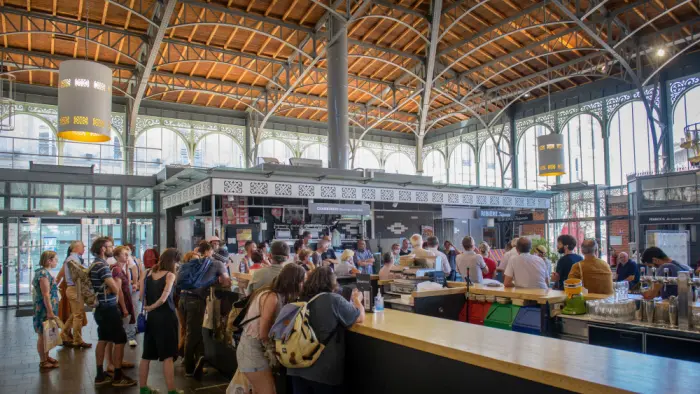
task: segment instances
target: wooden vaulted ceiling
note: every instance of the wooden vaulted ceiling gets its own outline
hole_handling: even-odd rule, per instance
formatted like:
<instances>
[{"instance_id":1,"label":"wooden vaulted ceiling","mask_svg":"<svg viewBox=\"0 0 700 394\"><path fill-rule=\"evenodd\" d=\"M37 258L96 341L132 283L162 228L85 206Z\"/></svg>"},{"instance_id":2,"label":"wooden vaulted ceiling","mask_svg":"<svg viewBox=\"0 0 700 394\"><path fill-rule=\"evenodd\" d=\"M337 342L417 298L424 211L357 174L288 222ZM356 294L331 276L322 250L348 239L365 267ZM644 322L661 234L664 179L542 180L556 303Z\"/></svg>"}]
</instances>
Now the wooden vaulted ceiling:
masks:
<instances>
[{"instance_id":1,"label":"wooden vaulted ceiling","mask_svg":"<svg viewBox=\"0 0 700 394\"><path fill-rule=\"evenodd\" d=\"M373 128L401 132L417 132L420 116L425 117L427 131L506 107L514 100L525 100L576 87L601 77L624 74L623 68L600 43L567 15L562 5L579 17L602 39L624 55L632 43L653 46L674 44L675 52L694 43L699 10L695 2L682 0L581 0L575 1L443 0L437 38L430 35L434 2L427 0L373 0L369 3L339 0L178 0L167 28L149 79L143 98L211 107L256 111L262 115L274 110L274 115L326 122L326 60L321 54L328 43L326 20L331 12L352 17L348 26L349 99L351 124L361 128ZM113 67L115 94L133 95L153 31L159 24L154 16L159 0L0 0L2 71L11 73L22 83L57 86L57 67L63 59L88 58ZM436 46L434 78L427 114L421 114L422 93L431 44ZM643 64L654 64L647 52Z\"/></svg>"}]
</instances>

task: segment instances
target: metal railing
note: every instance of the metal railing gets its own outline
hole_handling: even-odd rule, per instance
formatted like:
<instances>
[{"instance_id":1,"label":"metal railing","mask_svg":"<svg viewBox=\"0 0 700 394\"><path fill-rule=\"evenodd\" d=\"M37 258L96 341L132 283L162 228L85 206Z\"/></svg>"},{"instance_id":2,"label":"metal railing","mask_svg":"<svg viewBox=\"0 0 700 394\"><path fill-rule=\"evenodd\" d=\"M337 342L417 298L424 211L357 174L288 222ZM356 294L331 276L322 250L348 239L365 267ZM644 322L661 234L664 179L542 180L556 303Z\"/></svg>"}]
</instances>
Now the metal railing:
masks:
<instances>
[{"instance_id":1,"label":"metal railing","mask_svg":"<svg viewBox=\"0 0 700 394\"><path fill-rule=\"evenodd\" d=\"M23 169L29 169L29 162L52 165L81 166L94 166L95 173L104 174L127 174L129 167L127 161L128 156L134 158L131 175L153 175L166 167L162 159L162 150L153 148L130 148L117 144L99 144L50 139L40 139L0 136L0 168ZM147 157L149 160L135 160L140 157Z\"/></svg>"}]
</instances>

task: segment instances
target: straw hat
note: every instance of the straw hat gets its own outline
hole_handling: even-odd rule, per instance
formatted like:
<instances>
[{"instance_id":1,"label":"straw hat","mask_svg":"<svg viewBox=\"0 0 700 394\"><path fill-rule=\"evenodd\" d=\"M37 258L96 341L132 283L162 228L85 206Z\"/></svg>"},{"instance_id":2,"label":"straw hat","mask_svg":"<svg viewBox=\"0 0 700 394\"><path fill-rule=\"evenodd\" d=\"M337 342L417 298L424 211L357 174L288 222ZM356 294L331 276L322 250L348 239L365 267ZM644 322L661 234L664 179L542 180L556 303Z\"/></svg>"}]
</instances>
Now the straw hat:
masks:
<instances>
[{"instance_id":1,"label":"straw hat","mask_svg":"<svg viewBox=\"0 0 700 394\"><path fill-rule=\"evenodd\" d=\"M534 248L539 252L545 254L547 253L547 250L545 246L543 245L538 245Z\"/></svg>"},{"instance_id":2,"label":"straw hat","mask_svg":"<svg viewBox=\"0 0 700 394\"><path fill-rule=\"evenodd\" d=\"M351 250L347 249L342 252L340 259L341 261L345 261L354 257L354 252Z\"/></svg>"}]
</instances>

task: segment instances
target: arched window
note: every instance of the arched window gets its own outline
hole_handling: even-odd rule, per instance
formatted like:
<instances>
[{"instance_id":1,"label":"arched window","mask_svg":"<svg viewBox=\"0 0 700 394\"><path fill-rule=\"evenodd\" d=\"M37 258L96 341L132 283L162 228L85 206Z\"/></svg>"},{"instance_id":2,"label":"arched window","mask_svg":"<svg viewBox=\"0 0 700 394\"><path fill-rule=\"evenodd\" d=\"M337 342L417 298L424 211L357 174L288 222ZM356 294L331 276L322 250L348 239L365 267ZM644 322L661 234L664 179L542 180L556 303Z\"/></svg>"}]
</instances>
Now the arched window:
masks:
<instances>
[{"instance_id":1,"label":"arched window","mask_svg":"<svg viewBox=\"0 0 700 394\"><path fill-rule=\"evenodd\" d=\"M321 160L323 164L323 167L328 167L328 148L326 145L320 144L313 144L306 147L302 153L301 157L308 159Z\"/></svg>"},{"instance_id":2,"label":"arched window","mask_svg":"<svg viewBox=\"0 0 700 394\"><path fill-rule=\"evenodd\" d=\"M217 133L207 135L197 143L194 154L194 165L198 167L204 167L208 168L215 167L229 167L242 168L244 163L244 159L242 150L238 143L230 136Z\"/></svg>"},{"instance_id":3,"label":"arched window","mask_svg":"<svg viewBox=\"0 0 700 394\"><path fill-rule=\"evenodd\" d=\"M538 162L537 137L550 133L549 129L542 125L536 125L527 129L520 138L518 145L518 185L519 189L539 190L545 189L550 184L555 183L555 177L540 177L538 174Z\"/></svg>"},{"instance_id":4,"label":"arched window","mask_svg":"<svg viewBox=\"0 0 700 394\"><path fill-rule=\"evenodd\" d=\"M375 154L368 149L360 147L355 149L355 155L354 162L355 163L351 162L353 168L376 169L381 169L379 162Z\"/></svg>"},{"instance_id":5,"label":"arched window","mask_svg":"<svg viewBox=\"0 0 700 394\"><path fill-rule=\"evenodd\" d=\"M476 166L474 150L469 144L463 143L459 143L453 150L449 158L449 183L453 184L470 185L477 185L476 172Z\"/></svg>"},{"instance_id":6,"label":"arched window","mask_svg":"<svg viewBox=\"0 0 700 394\"><path fill-rule=\"evenodd\" d=\"M161 170L164 165L178 164L181 165L189 165L189 154L186 142L180 135L172 130L165 128L151 128L141 133L138 137L135 144L135 162L134 166L136 175L147 175L154 174Z\"/></svg>"},{"instance_id":7,"label":"arched window","mask_svg":"<svg viewBox=\"0 0 700 394\"><path fill-rule=\"evenodd\" d=\"M609 143L610 155L609 159L610 175L610 181L612 186L627 184L626 174L649 171L654 168L653 159L653 142L644 104L640 101L632 101L620 107L611 118L609 130L610 132Z\"/></svg>"},{"instance_id":8,"label":"arched window","mask_svg":"<svg viewBox=\"0 0 700 394\"><path fill-rule=\"evenodd\" d=\"M681 143L685 142L685 138L684 131L686 126L700 122L700 106L697 104L700 103L700 87L695 87L684 94L675 105L673 116L673 138L674 162L676 166L684 166L688 164L688 150L680 147ZM694 153L691 153L694 157Z\"/></svg>"},{"instance_id":9,"label":"arched window","mask_svg":"<svg viewBox=\"0 0 700 394\"><path fill-rule=\"evenodd\" d=\"M105 174L124 174L124 159L121 140L118 133L111 129L110 132L111 140L103 143L84 143L65 140L63 143L63 164L74 166L86 166L95 165L95 172Z\"/></svg>"},{"instance_id":10,"label":"arched window","mask_svg":"<svg viewBox=\"0 0 700 394\"><path fill-rule=\"evenodd\" d=\"M20 114L15 116L15 129L11 131L7 131L0 134L0 166L7 168L14 168L25 169L29 168L29 162L32 161L36 163L56 165L58 153L56 139L55 135L50 125L42 119L30 115Z\"/></svg>"},{"instance_id":11,"label":"arched window","mask_svg":"<svg viewBox=\"0 0 700 394\"><path fill-rule=\"evenodd\" d=\"M409 156L403 153L397 152L391 154L386 158L385 165L385 172L388 173L400 174L409 175L415 175L415 167Z\"/></svg>"},{"instance_id":12,"label":"arched window","mask_svg":"<svg viewBox=\"0 0 700 394\"><path fill-rule=\"evenodd\" d=\"M605 184L605 170L604 147L601 124L595 117L589 114L581 114L570 119L564 127L562 131L567 149L567 173L562 176L562 183L570 183L582 181L586 181L590 184Z\"/></svg>"},{"instance_id":13,"label":"arched window","mask_svg":"<svg viewBox=\"0 0 700 394\"><path fill-rule=\"evenodd\" d=\"M446 175L445 162L443 154L439 151L433 150L426 155L423 162L423 174L426 176L432 176L434 183L447 183Z\"/></svg>"},{"instance_id":14,"label":"arched window","mask_svg":"<svg viewBox=\"0 0 700 394\"><path fill-rule=\"evenodd\" d=\"M294 157L293 153L287 145L281 141L273 139L268 139L261 142L258 148L257 153L257 158L264 157L268 157L275 158L279 160L280 164L289 164L289 158Z\"/></svg>"},{"instance_id":15,"label":"arched window","mask_svg":"<svg viewBox=\"0 0 700 394\"><path fill-rule=\"evenodd\" d=\"M494 142L492 138L488 138L483 144L479 152L479 185L491 187L510 187L511 183L510 174L506 175L505 182L503 179L502 162L504 166L509 158L503 152L508 152L508 141L503 138L499 142L501 154L496 150ZM495 137L498 142L498 136L495 136Z\"/></svg>"}]
</instances>

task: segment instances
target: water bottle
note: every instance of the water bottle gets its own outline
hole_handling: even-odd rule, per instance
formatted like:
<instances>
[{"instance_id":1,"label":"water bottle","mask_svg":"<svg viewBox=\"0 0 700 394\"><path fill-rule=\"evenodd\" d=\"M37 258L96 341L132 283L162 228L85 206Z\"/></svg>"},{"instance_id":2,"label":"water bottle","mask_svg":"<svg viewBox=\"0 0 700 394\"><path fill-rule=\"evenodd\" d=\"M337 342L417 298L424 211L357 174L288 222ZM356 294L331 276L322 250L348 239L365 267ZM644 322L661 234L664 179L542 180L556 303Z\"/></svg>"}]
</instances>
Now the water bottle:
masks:
<instances>
[{"instance_id":1,"label":"water bottle","mask_svg":"<svg viewBox=\"0 0 700 394\"><path fill-rule=\"evenodd\" d=\"M379 289L378 292L377 296L375 298L375 312L382 312L384 309L384 300L381 294L381 289Z\"/></svg>"}]
</instances>

